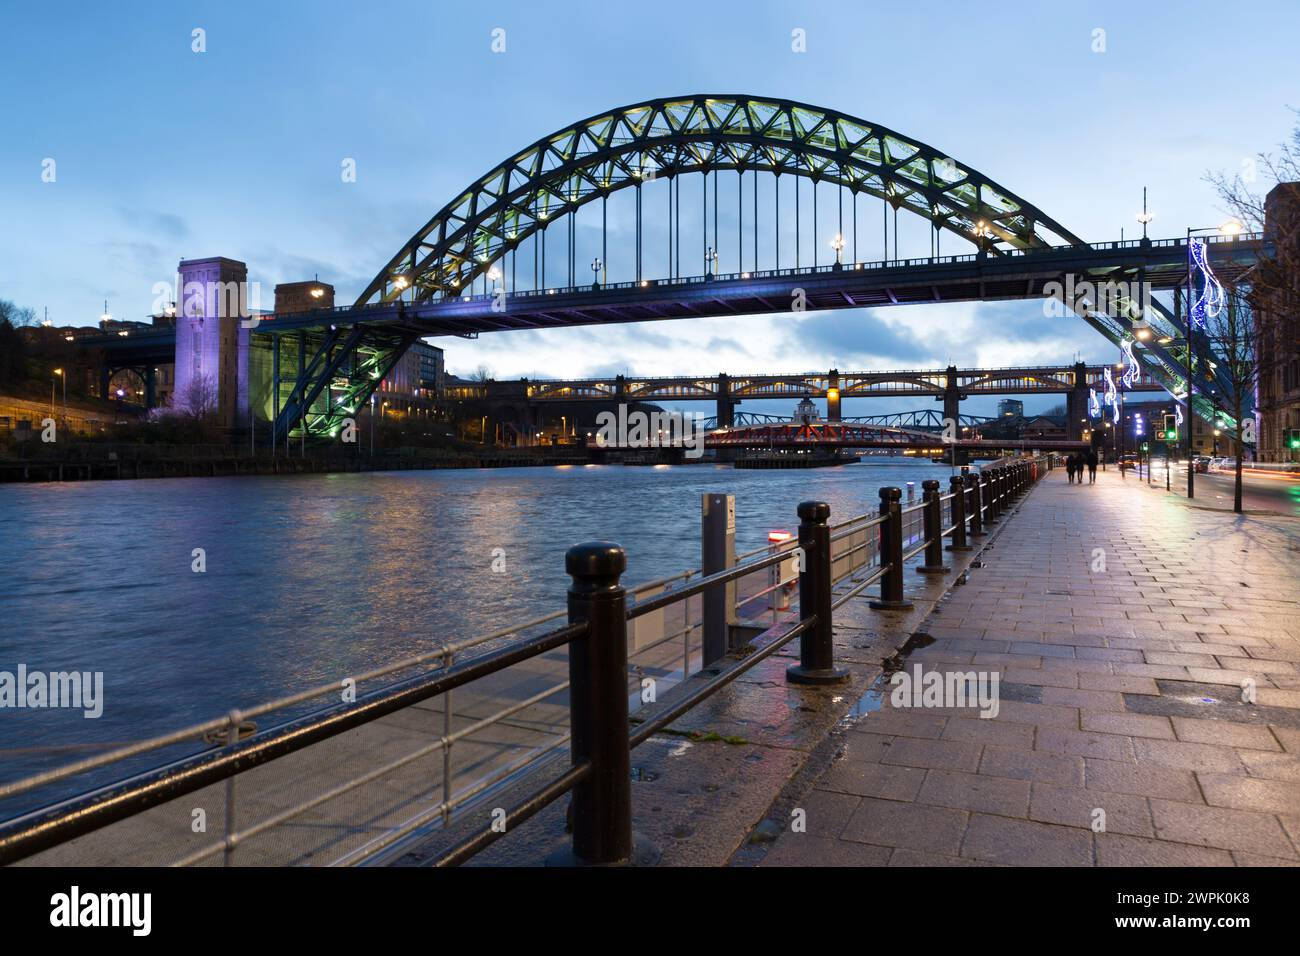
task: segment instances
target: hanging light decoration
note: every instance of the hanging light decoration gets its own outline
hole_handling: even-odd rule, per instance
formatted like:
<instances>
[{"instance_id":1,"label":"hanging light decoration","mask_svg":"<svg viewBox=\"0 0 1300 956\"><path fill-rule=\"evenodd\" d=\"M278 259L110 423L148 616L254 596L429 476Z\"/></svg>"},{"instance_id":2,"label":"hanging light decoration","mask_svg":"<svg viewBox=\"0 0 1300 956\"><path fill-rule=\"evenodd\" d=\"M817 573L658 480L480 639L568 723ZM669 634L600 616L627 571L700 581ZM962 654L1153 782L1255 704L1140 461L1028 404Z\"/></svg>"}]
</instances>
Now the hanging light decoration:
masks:
<instances>
[{"instance_id":1,"label":"hanging light decoration","mask_svg":"<svg viewBox=\"0 0 1300 956\"><path fill-rule=\"evenodd\" d=\"M1193 328L1204 328L1207 317L1216 317L1222 309L1224 298L1223 288L1215 276L1207 261L1207 246L1203 241L1193 238L1189 247L1194 269L1200 272L1203 280L1200 294L1195 298L1190 309Z\"/></svg>"},{"instance_id":2,"label":"hanging light decoration","mask_svg":"<svg viewBox=\"0 0 1300 956\"><path fill-rule=\"evenodd\" d=\"M1138 381L1141 369L1133 353L1133 340L1126 340L1121 344L1122 358L1126 368L1120 380L1125 388L1132 388Z\"/></svg>"},{"instance_id":3,"label":"hanging light decoration","mask_svg":"<svg viewBox=\"0 0 1300 956\"><path fill-rule=\"evenodd\" d=\"M1117 390L1111 370L1108 365L1104 370L1105 388L1105 401L1112 409L1112 419L1114 424L1118 425L1120 421L1120 409Z\"/></svg>"},{"instance_id":4,"label":"hanging light decoration","mask_svg":"<svg viewBox=\"0 0 1300 956\"><path fill-rule=\"evenodd\" d=\"M1089 416L1092 418L1097 418L1101 416L1102 412L1100 401L1095 388L1089 388Z\"/></svg>"}]
</instances>

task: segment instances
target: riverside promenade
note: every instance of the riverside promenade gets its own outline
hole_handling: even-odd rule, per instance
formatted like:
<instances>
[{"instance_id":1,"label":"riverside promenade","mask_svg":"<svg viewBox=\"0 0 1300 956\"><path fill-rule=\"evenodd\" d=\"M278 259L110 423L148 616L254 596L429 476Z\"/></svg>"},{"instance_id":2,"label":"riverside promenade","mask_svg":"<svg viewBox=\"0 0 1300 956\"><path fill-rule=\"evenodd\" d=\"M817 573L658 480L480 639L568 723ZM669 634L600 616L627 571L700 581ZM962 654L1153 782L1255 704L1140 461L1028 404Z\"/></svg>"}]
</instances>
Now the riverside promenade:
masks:
<instances>
[{"instance_id":1,"label":"riverside promenade","mask_svg":"<svg viewBox=\"0 0 1300 956\"><path fill-rule=\"evenodd\" d=\"M952 588L918 628L934 640L901 658L902 669L997 673L1000 703L996 718L981 718L977 707L894 708L887 672L825 745L835 750L814 778L767 816L782 821L780 834L756 861L752 845L733 865L903 866L914 865L1211 866L1300 865L1300 519L1208 511L1112 471L1098 473L1096 485L1071 485L1060 469L1038 484L978 556L967 587ZM787 823L793 810L802 810L806 826L800 833Z\"/></svg>"}]
</instances>

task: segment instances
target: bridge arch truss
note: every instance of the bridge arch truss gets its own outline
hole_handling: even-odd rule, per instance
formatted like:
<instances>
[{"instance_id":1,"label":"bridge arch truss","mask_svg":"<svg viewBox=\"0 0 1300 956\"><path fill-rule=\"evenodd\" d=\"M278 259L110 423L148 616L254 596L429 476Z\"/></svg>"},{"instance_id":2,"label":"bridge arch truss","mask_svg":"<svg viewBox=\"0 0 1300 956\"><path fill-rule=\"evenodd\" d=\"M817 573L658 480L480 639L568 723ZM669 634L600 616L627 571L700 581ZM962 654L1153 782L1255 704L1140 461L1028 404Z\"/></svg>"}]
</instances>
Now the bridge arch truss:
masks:
<instances>
[{"instance_id":1,"label":"bridge arch truss","mask_svg":"<svg viewBox=\"0 0 1300 956\"><path fill-rule=\"evenodd\" d=\"M879 198L892 207L928 219L935 230L946 230L974 243L992 255L1082 241L1025 200L939 150L880 125L831 110L787 100L737 95L698 94L649 101L602 113L546 136L489 171L445 206L398 251L361 294L356 305L430 301L459 296L506 255L559 219L594 201L654 179L725 170L795 175Z\"/></svg>"}]
</instances>

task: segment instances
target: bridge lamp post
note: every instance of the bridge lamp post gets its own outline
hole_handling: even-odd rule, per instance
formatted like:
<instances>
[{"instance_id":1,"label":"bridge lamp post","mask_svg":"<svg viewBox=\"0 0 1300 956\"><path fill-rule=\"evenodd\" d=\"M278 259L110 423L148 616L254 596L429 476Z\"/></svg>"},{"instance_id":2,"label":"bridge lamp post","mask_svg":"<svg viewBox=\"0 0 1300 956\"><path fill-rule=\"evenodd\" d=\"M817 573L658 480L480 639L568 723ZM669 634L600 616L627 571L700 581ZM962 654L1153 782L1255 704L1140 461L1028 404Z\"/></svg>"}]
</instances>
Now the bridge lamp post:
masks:
<instances>
[{"instance_id":1,"label":"bridge lamp post","mask_svg":"<svg viewBox=\"0 0 1300 956\"><path fill-rule=\"evenodd\" d=\"M1148 239L1147 230L1148 225L1155 217L1144 210L1142 213L1136 215L1135 218L1143 226L1143 240ZM1144 206L1145 204L1145 189L1144 191Z\"/></svg>"},{"instance_id":2,"label":"bridge lamp post","mask_svg":"<svg viewBox=\"0 0 1300 956\"><path fill-rule=\"evenodd\" d=\"M1187 426L1187 499L1194 499L1194 469L1192 465L1194 434L1193 413L1193 353L1194 329L1193 310L1195 274L1196 265L1192 253L1192 238L1194 234L1216 234L1230 236L1241 234L1244 227L1234 218L1216 227L1188 228L1186 232L1187 255L1188 259L1187 280L1186 344L1185 355Z\"/></svg>"},{"instance_id":3,"label":"bridge lamp post","mask_svg":"<svg viewBox=\"0 0 1300 956\"><path fill-rule=\"evenodd\" d=\"M593 259L591 266L593 273L593 290L599 290L600 286L599 276L603 265L601 258L597 257Z\"/></svg>"},{"instance_id":4,"label":"bridge lamp post","mask_svg":"<svg viewBox=\"0 0 1300 956\"><path fill-rule=\"evenodd\" d=\"M718 253L710 246L706 248L705 259L705 278L709 280L713 279L716 273L718 258Z\"/></svg>"},{"instance_id":5,"label":"bridge lamp post","mask_svg":"<svg viewBox=\"0 0 1300 956\"><path fill-rule=\"evenodd\" d=\"M830 244L835 251L836 257L834 269L838 270L842 268L842 251L845 246L845 241L842 234L837 233L831 241Z\"/></svg>"}]
</instances>

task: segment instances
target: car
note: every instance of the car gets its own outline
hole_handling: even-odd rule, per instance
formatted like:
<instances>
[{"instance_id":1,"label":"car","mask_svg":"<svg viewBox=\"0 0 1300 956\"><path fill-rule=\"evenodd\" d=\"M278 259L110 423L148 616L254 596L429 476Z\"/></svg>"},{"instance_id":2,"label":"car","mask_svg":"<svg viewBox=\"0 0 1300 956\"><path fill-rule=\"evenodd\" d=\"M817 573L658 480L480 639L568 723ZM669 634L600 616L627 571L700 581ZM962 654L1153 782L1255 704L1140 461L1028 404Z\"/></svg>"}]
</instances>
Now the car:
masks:
<instances>
[{"instance_id":1,"label":"car","mask_svg":"<svg viewBox=\"0 0 1300 956\"><path fill-rule=\"evenodd\" d=\"M1126 454L1121 456L1118 464L1121 471L1138 467L1140 460L1139 456L1134 454Z\"/></svg>"},{"instance_id":2,"label":"car","mask_svg":"<svg viewBox=\"0 0 1300 956\"><path fill-rule=\"evenodd\" d=\"M1192 466L1195 472L1200 473L1208 473L1211 460L1208 456L1197 455L1192 457Z\"/></svg>"}]
</instances>

